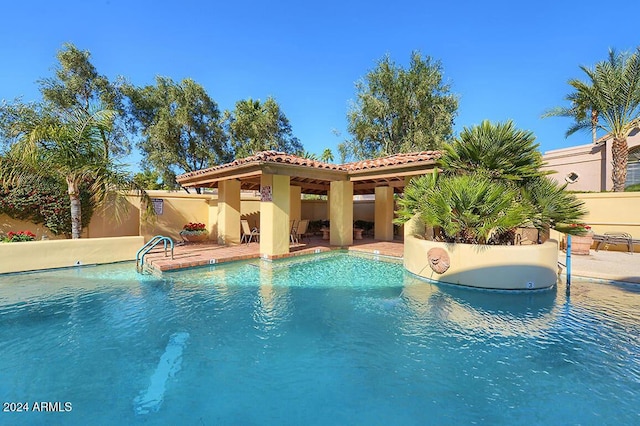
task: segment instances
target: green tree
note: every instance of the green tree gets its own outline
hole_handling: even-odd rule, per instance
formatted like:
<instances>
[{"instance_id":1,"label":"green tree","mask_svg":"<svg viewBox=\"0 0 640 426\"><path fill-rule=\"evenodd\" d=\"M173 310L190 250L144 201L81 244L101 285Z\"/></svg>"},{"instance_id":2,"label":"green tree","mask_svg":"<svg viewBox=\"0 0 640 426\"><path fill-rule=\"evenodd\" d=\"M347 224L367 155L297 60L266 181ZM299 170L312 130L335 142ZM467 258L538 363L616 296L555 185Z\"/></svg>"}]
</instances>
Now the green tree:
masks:
<instances>
[{"instance_id":1,"label":"green tree","mask_svg":"<svg viewBox=\"0 0 640 426\"><path fill-rule=\"evenodd\" d=\"M425 223L439 231L443 241L482 244L499 244L511 241L516 227L533 226L545 233L550 227L569 233L577 233L580 228L571 228L571 224L577 223L586 213L582 202L548 177L540 169L542 163L533 134L516 129L512 122L493 124L485 120L481 125L463 129L459 138L445 148L439 164L443 172L414 179L405 189L404 196L399 200L398 223L404 223L418 213Z\"/></svg>"},{"instance_id":2,"label":"green tree","mask_svg":"<svg viewBox=\"0 0 640 426\"><path fill-rule=\"evenodd\" d=\"M95 67L90 61L91 55L89 51L83 51L70 43L66 43L57 54L58 63L55 69L54 77L45 78L38 81L44 101L54 108L63 110L81 109L90 114L92 105L100 104L106 109L123 112L122 94L119 85L110 81L106 76L99 74ZM102 130L101 137L106 155L114 155L118 157L128 154L130 146L122 121L116 115L113 125L107 130Z\"/></svg>"},{"instance_id":3,"label":"green tree","mask_svg":"<svg viewBox=\"0 0 640 426\"><path fill-rule=\"evenodd\" d=\"M194 171L220 164L232 160L227 138L222 126L221 115L216 102L208 95L204 88L191 79L186 79L179 83L165 77L156 77L156 86L134 87L127 84L123 89L129 100L129 111L134 119L132 129L141 133L142 137L138 145L142 152L145 160L161 174L165 183L174 182L176 174Z\"/></svg>"},{"instance_id":4,"label":"green tree","mask_svg":"<svg viewBox=\"0 0 640 426\"><path fill-rule=\"evenodd\" d=\"M14 141L3 160L0 169L0 181L4 187L11 186L19 188L25 181L36 178L45 180L53 177L65 182L70 203L71 229L72 238L80 238L82 228L81 187L87 184L94 205L117 204L118 199L112 197L114 188L121 188L127 184L127 178L104 152L102 134L110 131L115 115L115 111L92 107L89 113L84 108L72 107L66 111L53 110L43 107L21 105L15 109L24 111L25 115L20 119L13 121L6 131Z\"/></svg>"},{"instance_id":5,"label":"green tree","mask_svg":"<svg viewBox=\"0 0 640 426\"><path fill-rule=\"evenodd\" d=\"M273 150L289 153L299 153L304 152L303 144L293 135L290 123L278 104L273 98L269 97L265 102L249 99L237 101L234 112L225 112L228 131L236 158L248 157L262 151Z\"/></svg>"},{"instance_id":6,"label":"green tree","mask_svg":"<svg viewBox=\"0 0 640 426\"><path fill-rule=\"evenodd\" d=\"M624 191L627 170L628 148L627 137L640 123L640 48L630 54L622 54L610 49L608 59L597 63L592 69L581 65L580 69L586 74L587 82L576 79L569 80L569 85L575 90L566 97L572 104L568 107L560 107L547 112L544 116L563 116L573 118L574 122L566 133L566 137L580 130L596 128L605 132L613 139L612 146L612 161L613 165L612 178L614 191ZM585 114L587 110L591 110L591 114Z\"/></svg>"},{"instance_id":7,"label":"green tree","mask_svg":"<svg viewBox=\"0 0 640 426\"><path fill-rule=\"evenodd\" d=\"M450 93L450 86L443 82L441 63L428 56L423 59L419 52L412 52L408 71L398 66L387 56L378 62L377 68L369 72L364 79L356 83L357 99L348 114L348 129L354 138L343 143L345 147L357 159L373 158L398 153L437 149L452 138L454 119L457 111L458 103L456 96Z\"/></svg>"},{"instance_id":8,"label":"green tree","mask_svg":"<svg viewBox=\"0 0 640 426\"><path fill-rule=\"evenodd\" d=\"M326 148L321 155L320 158L321 161L327 163L333 161L334 161L334 156L331 150L332 149Z\"/></svg>"},{"instance_id":9,"label":"green tree","mask_svg":"<svg viewBox=\"0 0 640 426\"><path fill-rule=\"evenodd\" d=\"M143 171L135 174L133 180L139 188L143 188L147 190L151 190L170 189L170 187L166 187L162 180L160 175L157 170L144 169Z\"/></svg>"}]
</instances>

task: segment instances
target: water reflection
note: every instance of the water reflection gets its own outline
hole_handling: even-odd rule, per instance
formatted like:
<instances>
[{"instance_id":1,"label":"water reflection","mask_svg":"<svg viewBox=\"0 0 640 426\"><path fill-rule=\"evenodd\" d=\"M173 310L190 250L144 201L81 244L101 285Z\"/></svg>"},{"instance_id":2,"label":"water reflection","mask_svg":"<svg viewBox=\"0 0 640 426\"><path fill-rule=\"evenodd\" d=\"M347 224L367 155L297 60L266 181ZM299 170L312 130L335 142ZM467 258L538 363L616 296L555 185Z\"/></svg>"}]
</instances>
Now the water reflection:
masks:
<instances>
[{"instance_id":1,"label":"water reflection","mask_svg":"<svg viewBox=\"0 0 640 426\"><path fill-rule=\"evenodd\" d=\"M402 295L409 313L406 325L408 334L424 333L427 327L437 327L453 332L470 332L477 336L485 335L496 336L534 336L541 335L554 324L558 311L555 302L557 294L557 289L529 293L485 291L431 283L406 275Z\"/></svg>"},{"instance_id":2,"label":"water reflection","mask_svg":"<svg viewBox=\"0 0 640 426\"><path fill-rule=\"evenodd\" d=\"M272 262L262 262L259 270L260 284L258 287L257 297L254 304L253 318L256 329L262 332L261 337L268 338L277 329L279 325L289 317L291 309L290 302L289 287L282 285L277 285L277 282L288 282L289 268L280 268L274 269Z\"/></svg>"}]
</instances>

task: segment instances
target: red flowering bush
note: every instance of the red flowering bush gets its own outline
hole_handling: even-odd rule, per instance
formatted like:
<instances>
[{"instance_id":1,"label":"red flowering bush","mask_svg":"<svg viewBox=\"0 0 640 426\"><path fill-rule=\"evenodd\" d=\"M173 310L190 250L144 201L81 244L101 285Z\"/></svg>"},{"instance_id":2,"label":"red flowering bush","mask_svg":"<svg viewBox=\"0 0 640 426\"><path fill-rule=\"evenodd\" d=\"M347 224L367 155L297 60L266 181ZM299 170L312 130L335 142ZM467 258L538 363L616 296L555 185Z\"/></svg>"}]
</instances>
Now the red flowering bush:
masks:
<instances>
[{"instance_id":1,"label":"red flowering bush","mask_svg":"<svg viewBox=\"0 0 640 426\"><path fill-rule=\"evenodd\" d=\"M7 237L3 238L3 242L15 242L34 241L36 236L36 235L29 231L22 231L14 232L10 231L12 232L8 232Z\"/></svg>"},{"instance_id":2,"label":"red flowering bush","mask_svg":"<svg viewBox=\"0 0 640 426\"><path fill-rule=\"evenodd\" d=\"M42 224L55 235L71 235L71 224L70 203L66 183L61 183L52 179L39 180L35 178L26 178L17 186L0 187L0 214L5 214L14 219L29 221L35 224ZM82 227L88 226L93 213L93 206L90 193L83 183L80 194L82 217Z\"/></svg>"},{"instance_id":3,"label":"red flowering bush","mask_svg":"<svg viewBox=\"0 0 640 426\"><path fill-rule=\"evenodd\" d=\"M203 234L207 233L207 232L205 224L201 223L195 223L191 222L183 226L183 230L180 232L181 234L192 235L196 235Z\"/></svg>"}]
</instances>

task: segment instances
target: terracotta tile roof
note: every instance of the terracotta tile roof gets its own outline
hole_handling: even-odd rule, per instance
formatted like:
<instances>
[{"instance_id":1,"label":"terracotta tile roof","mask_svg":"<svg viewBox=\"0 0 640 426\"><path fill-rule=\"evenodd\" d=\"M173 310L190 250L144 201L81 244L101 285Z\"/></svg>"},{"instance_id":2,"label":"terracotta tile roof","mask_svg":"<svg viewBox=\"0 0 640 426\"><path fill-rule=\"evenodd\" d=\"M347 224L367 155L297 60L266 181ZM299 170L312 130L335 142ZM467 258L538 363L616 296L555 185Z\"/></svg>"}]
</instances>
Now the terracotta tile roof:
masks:
<instances>
[{"instance_id":1,"label":"terracotta tile roof","mask_svg":"<svg viewBox=\"0 0 640 426\"><path fill-rule=\"evenodd\" d=\"M192 177L211 172L253 163L276 163L289 164L310 167L329 170L344 170L340 165L332 164L304 158L282 152L272 151L263 151L248 157L237 159L229 163L187 173L178 176L177 179L182 179Z\"/></svg>"},{"instance_id":2,"label":"terracotta tile roof","mask_svg":"<svg viewBox=\"0 0 640 426\"><path fill-rule=\"evenodd\" d=\"M304 158L282 152L272 151L263 151L248 157L237 159L232 162L204 169L183 174L176 178L183 179L248 164L257 163L275 163L288 164L328 170L344 171L346 172L379 168L380 167L399 165L411 163L432 162L439 158L441 154L439 151L427 151L411 153L397 154L369 160L347 163L339 165Z\"/></svg>"},{"instance_id":3,"label":"terracotta tile roof","mask_svg":"<svg viewBox=\"0 0 640 426\"><path fill-rule=\"evenodd\" d=\"M395 154L384 157L361 161L342 164L341 167L348 171L354 171L379 168L379 167L392 166L413 163L428 162L432 162L441 157L441 151L424 151L420 152Z\"/></svg>"}]
</instances>

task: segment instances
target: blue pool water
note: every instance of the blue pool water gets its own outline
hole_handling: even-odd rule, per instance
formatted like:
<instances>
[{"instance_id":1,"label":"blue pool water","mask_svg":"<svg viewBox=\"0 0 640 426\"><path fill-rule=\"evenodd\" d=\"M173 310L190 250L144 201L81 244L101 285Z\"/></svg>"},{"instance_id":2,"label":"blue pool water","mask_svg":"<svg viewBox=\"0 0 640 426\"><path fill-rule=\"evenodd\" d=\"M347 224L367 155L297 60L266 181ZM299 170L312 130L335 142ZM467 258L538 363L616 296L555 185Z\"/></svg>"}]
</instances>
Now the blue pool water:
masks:
<instances>
[{"instance_id":1,"label":"blue pool water","mask_svg":"<svg viewBox=\"0 0 640 426\"><path fill-rule=\"evenodd\" d=\"M0 277L0 399L3 403L48 402L56 412L0 412L0 424L60 424L329 425L522 424L565 425L640 424L640 287L576 281L568 298L561 283L555 290L526 293L490 292L425 283L404 271L401 265L339 253L276 262L254 261L187 270L158 277L137 275L132 264L88 267Z\"/></svg>"}]
</instances>

